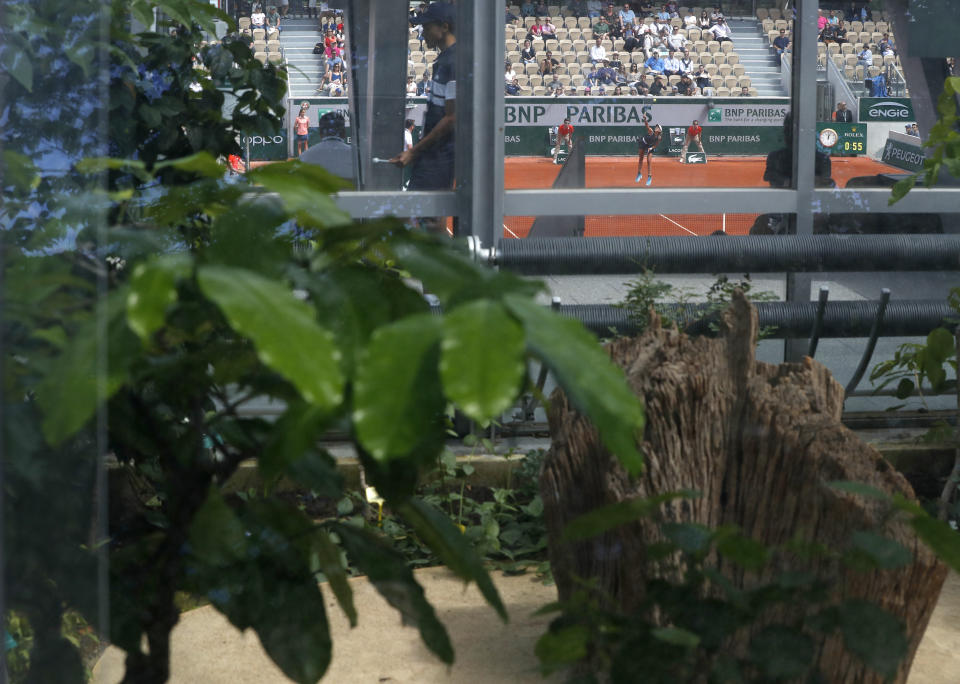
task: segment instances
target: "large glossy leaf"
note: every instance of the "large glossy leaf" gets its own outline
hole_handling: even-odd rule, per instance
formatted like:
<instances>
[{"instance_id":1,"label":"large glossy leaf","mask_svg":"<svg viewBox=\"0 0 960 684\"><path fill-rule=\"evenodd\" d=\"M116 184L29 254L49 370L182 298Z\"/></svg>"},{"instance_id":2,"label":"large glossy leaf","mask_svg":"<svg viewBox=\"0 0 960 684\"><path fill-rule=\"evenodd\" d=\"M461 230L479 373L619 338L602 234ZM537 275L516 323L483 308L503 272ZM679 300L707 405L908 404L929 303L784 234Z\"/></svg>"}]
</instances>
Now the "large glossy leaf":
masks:
<instances>
[{"instance_id":1,"label":"large glossy leaf","mask_svg":"<svg viewBox=\"0 0 960 684\"><path fill-rule=\"evenodd\" d=\"M209 152L203 151L188 156L159 162L153 166L155 170L160 170L164 168L173 168L181 171L197 173L197 175L215 178L222 177L225 171L225 167L216 160Z\"/></svg>"},{"instance_id":2,"label":"large glossy leaf","mask_svg":"<svg viewBox=\"0 0 960 684\"><path fill-rule=\"evenodd\" d=\"M266 481L270 481L285 473L290 466L303 457L315 444L326 424L326 413L318 407L310 404L294 404L279 418L258 462L258 468Z\"/></svg>"},{"instance_id":3,"label":"large glossy leaf","mask_svg":"<svg viewBox=\"0 0 960 684\"><path fill-rule=\"evenodd\" d=\"M508 615L496 589L479 556L466 538L447 516L422 500L411 498L397 506L397 510L411 525L424 542L432 549L449 569L467 581L474 581L486 600L498 613L504 621L508 621Z\"/></svg>"},{"instance_id":4,"label":"large glossy leaf","mask_svg":"<svg viewBox=\"0 0 960 684\"><path fill-rule=\"evenodd\" d=\"M797 678L803 676L809 670L814 654L813 640L801 632L782 625L773 625L756 634L751 641L749 649L751 658L767 677L775 679Z\"/></svg>"},{"instance_id":5,"label":"large glossy leaf","mask_svg":"<svg viewBox=\"0 0 960 684\"><path fill-rule=\"evenodd\" d=\"M466 415L481 423L485 423L509 407L516 395L521 381L525 374L524 356L525 344L523 330L498 301L478 300L458 307L444 317L440 370L446 396L458 404Z\"/></svg>"},{"instance_id":6,"label":"large glossy leaf","mask_svg":"<svg viewBox=\"0 0 960 684\"><path fill-rule=\"evenodd\" d=\"M611 504L595 509L572 520L564 529L563 540L567 542L583 540L602 534L617 527L656 513L664 502L680 498L697 498L698 493L691 491L673 492L646 498L635 498Z\"/></svg>"},{"instance_id":7,"label":"large glossy leaf","mask_svg":"<svg viewBox=\"0 0 960 684\"><path fill-rule=\"evenodd\" d=\"M178 279L188 274L191 264L189 258L179 255L159 258L151 262L139 264L134 270L126 302L128 325L144 342L148 342L153 334L163 326L167 310L177 299L176 283Z\"/></svg>"},{"instance_id":8,"label":"large glossy leaf","mask_svg":"<svg viewBox=\"0 0 960 684\"><path fill-rule=\"evenodd\" d=\"M282 163L266 165L248 172L247 177L254 182L278 194L290 212L296 214L301 221L317 227L348 222L351 218L337 206L330 194L350 186L346 183L335 177L320 166L298 161L291 161Z\"/></svg>"},{"instance_id":9,"label":"large glossy leaf","mask_svg":"<svg viewBox=\"0 0 960 684\"><path fill-rule=\"evenodd\" d=\"M559 317L530 299L508 295L505 300L508 307L524 326L529 348L547 365L575 406L590 418L605 444L631 474L638 475L643 470L643 459L636 443L645 425L643 408L639 400L629 388L621 371L617 369L595 339L576 321Z\"/></svg>"},{"instance_id":10,"label":"large glossy leaf","mask_svg":"<svg viewBox=\"0 0 960 684\"><path fill-rule=\"evenodd\" d=\"M126 287L113 292L101 305L104 309L99 313L89 317L71 337L69 344L55 361L37 388L37 401L44 415L42 427L45 439L55 446L80 429L94 414L101 401L105 401L121 387L127 376L128 365L140 349L137 339L127 326L124 303L127 295ZM100 335L98 316L106 317L106 338Z\"/></svg>"},{"instance_id":11,"label":"large glossy leaf","mask_svg":"<svg viewBox=\"0 0 960 684\"><path fill-rule=\"evenodd\" d=\"M339 366L341 354L334 344L332 334L318 325L309 306L297 300L289 290L280 283L243 269L212 266L205 266L198 270L198 282L205 295L218 305L233 328L253 341L262 362L288 379L307 401L327 411L335 408L343 399L344 379Z\"/></svg>"},{"instance_id":12,"label":"large glossy leaf","mask_svg":"<svg viewBox=\"0 0 960 684\"><path fill-rule=\"evenodd\" d=\"M894 540L873 532L861 531L851 534L851 543L854 548L868 557L876 567L883 569L893 569L910 564L913 558L911 552L901 544Z\"/></svg>"},{"instance_id":13,"label":"large glossy leaf","mask_svg":"<svg viewBox=\"0 0 960 684\"><path fill-rule=\"evenodd\" d=\"M380 328L372 336L368 346L358 363L354 391L353 419L358 440L375 460L386 461L405 456L430 433L437 429L439 416L444 408L438 369L439 342L441 328L440 319L429 314L420 314Z\"/></svg>"},{"instance_id":14,"label":"large glossy leaf","mask_svg":"<svg viewBox=\"0 0 960 684\"><path fill-rule=\"evenodd\" d=\"M416 581L412 572L403 557L369 532L346 525L336 524L331 527L337 534L351 561L360 569L388 603L400 612L406 622L416 625L426 646L445 663L453 663L454 651L445 628L436 616L433 608L426 599L422 588Z\"/></svg>"},{"instance_id":15,"label":"large glossy leaf","mask_svg":"<svg viewBox=\"0 0 960 684\"><path fill-rule=\"evenodd\" d=\"M197 512L190 526L189 539L193 555L201 561L212 566L227 566L244 558L247 544L242 523L226 503L216 487L211 487L205 502Z\"/></svg>"},{"instance_id":16,"label":"large glossy leaf","mask_svg":"<svg viewBox=\"0 0 960 684\"><path fill-rule=\"evenodd\" d=\"M842 603L838 608L840 627L846 648L883 676L888 677L893 675L907 651L907 643L903 624L897 617L885 611L875 604L864 600L854 599Z\"/></svg>"}]
</instances>

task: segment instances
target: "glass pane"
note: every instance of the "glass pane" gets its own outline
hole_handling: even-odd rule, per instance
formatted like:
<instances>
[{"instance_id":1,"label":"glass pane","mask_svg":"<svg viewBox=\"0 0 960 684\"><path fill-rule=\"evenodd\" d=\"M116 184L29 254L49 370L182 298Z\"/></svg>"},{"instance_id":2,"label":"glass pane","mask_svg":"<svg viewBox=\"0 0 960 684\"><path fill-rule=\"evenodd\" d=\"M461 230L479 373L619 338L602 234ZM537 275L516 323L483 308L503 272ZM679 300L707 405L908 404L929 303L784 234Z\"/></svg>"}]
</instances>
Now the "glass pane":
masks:
<instances>
[{"instance_id":1,"label":"glass pane","mask_svg":"<svg viewBox=\"0 0 960 684\"><path fill-rule=\"evenodd\" d=\"M640 3L569 3L556 18L508 14L504 50L506 188L550 187L556 174L550 166L564 163L573 144L586 156L586 172L582 187L646 187L648 176L653 187L769 187L763 176L766 155L784 146L783 123L790 102L778 61L765 45L759 22L751 14L750 3L724 3L723 9Z\"/></svg>"}]
</instances>

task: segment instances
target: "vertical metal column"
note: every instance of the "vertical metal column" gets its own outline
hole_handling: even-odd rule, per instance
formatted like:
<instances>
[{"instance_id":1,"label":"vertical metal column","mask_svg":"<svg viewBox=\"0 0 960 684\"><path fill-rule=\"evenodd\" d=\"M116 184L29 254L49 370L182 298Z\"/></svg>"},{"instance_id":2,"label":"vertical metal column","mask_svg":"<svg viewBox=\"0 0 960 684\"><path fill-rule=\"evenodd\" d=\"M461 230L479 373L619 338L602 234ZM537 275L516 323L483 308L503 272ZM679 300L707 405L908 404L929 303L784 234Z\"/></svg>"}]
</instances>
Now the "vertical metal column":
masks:
<instances>
[{"instance_id":1,"label":"vertical metal column","mask_svg":"<svg viewBox=\"0 0 960 684\"><path fill-rule=\"evenodd\" d=\"M457 66L456 178L459 225L459 235L472 235L480 239L484 249L496 246L502 233L503 210L504 156L504 90L502 80L502 48L505 39L504 28L505 0L458 0L457 5Z\"/></svg>"},{"instance_id":2,"label":"vertical metal column","mask_svg":"<svg viewBox=\"0 0 960 684\"><path fill-rule=\"evenodd\" d=\"M792 96L793 126L793 182L797 191L796 224L797 235L813 235L813 215L817 208L814 203L816 119L816 104L817 14L818 0L798 0L793 30ZM803 302L810 301L812 278L809 273L787 274L786 291L786 300ZM808 345L806 340L788 338L785 342L785 361L797 361L806 353Z\"/></svg>"},{"instance_id":3,"label":"vertical metal column","mask_svg":"<svg viewBox=\"0 0 960 684\"><path fill-rule=\"evenodd\" d=\"M396 190L400 188L402 171L393 165L372 163L374 157L391 158L403 150L403 122L405 114L405 82L407 60L408 8L406 3L368 0L341 0L330 3L331 7L346 8L347 45L350 58L351 80L349 87L354 145L359 157L359 190Z\"/></svg>"}]
</instances>

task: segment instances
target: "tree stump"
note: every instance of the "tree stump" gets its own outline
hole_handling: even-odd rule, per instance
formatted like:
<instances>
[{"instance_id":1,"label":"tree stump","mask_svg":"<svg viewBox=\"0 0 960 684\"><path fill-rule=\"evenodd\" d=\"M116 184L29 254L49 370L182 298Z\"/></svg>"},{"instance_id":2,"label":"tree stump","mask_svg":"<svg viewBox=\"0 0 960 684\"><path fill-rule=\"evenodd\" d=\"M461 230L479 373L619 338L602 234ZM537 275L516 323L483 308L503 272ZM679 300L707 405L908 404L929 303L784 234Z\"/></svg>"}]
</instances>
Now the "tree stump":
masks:
<instances>
[{"instance_id":1,"label":"tree stump","mask_svg":"<svg viewBox=\"0 0 960 684\"><path fill-rule=\"evenodd\" d=\"M646 456L646 473L633 480L603 446L594 428L558 390L552 397L549 414L552 442L540 478L550 545L550 558L561 601L571 598L575 577L597 580L599 593L609 595L626 614L640 606L647 578L657 571L645 564L645 546L659 534L650 522L639 521L584 542L560 544L561 533L569 521L598 507L629 499L688 489L702 492L701 498L675 501L664 506L664 517L669 521L702 523L712 528L732 524L768 547L784 543L798 535L836 550L847 548L851 532L881 528L885 504L824 487L826 482L845 480L861 482L891 494L898 493L913 499L912 487L881 455L840 423L845 390L822 364L806 357L801 363L773 365L755 361L757 313L739 292L723 317L723 332L719 338L690 337L674 329L664 329L656 316L643 335L609 344L610 357L625 370L630 385L646 406L647 426L641 445ZM909 649L894 681L904 682L948 570L904 523L888 522L882 531L914 553L914 563L893 571L853 571L832 560L813 560L804 568L833 581L837 598L864 598L900 617L906 626ZM815 663L831 682L882 682L882 678L844 650L839 635L819 640ZM758 579L715 557L712 561L737 587L747 587ZM806 606L787 606L776 617L782 621L805 614ZM752 634L738 634L732 647L741 652Z\"/></svg>"}]
</instances>

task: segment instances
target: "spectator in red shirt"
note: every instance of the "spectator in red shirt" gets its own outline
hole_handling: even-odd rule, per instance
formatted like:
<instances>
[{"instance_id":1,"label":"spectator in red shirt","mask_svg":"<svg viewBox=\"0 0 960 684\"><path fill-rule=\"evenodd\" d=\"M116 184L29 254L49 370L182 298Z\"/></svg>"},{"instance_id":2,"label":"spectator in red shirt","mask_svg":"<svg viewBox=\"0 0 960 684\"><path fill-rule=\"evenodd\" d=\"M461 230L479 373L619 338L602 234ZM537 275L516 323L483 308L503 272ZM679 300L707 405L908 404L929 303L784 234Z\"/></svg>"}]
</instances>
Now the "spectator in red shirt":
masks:
<instances>
[{"instance_id":1,"label":"spectator in red shirt","mask_svg":"<svg viewBox=\"0 0 960 684\"><path fill-rule=\"evenodd\" d=\"M565 143L567 147L568 155L572 149L573 145L572 136L574 128L570 123L570 118L565 118L562 125L558 127L556 143L554 150L554 156L553 160L554 164L558 164L558 156L561 144Z\"/></svg>"},{"instance_id":2,"label":"spectator in red shirt","mask_svg":"<svg viewBox=\"0 0 960 684\"><path fill-rule=\"evenodd\" d=\"M685 163L688 148L691 142L695 142L701 153L705 154L702 143L702 128L699 124L698 120L694 120L691 125L686 131L680 159L680 163Z\"/></svg>"}]
</instances>

